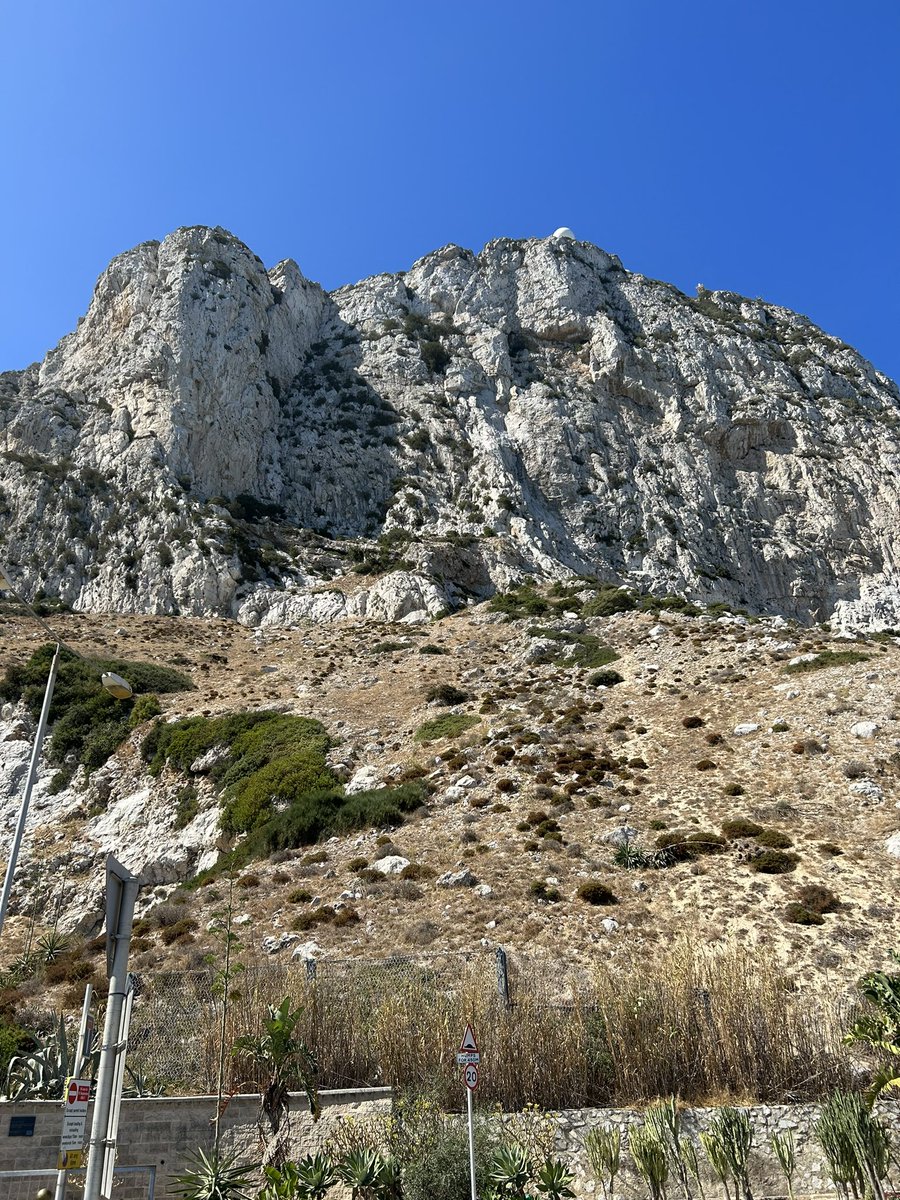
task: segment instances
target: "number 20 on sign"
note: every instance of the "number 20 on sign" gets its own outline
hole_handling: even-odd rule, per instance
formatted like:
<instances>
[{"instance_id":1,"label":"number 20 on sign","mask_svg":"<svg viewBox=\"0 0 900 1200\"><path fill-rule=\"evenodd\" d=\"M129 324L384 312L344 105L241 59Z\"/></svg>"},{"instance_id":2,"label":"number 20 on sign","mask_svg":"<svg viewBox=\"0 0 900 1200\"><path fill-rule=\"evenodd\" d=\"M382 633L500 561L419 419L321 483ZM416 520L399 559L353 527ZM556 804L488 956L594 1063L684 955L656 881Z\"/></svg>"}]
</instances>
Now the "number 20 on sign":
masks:
<instances>
[{"instance_id":1,"label":"number 20 on sign","mask_svg":"<svg viewBox=\"0 0 900 1200\"><path fill-rule=\"evenodd\" d=\"M465 1085L470 1091L476 1089L478 1082L478 1077L479 1073L477 1064L471 1063L465 1066L462 1073Z\"/></svg>"}]
</instances>

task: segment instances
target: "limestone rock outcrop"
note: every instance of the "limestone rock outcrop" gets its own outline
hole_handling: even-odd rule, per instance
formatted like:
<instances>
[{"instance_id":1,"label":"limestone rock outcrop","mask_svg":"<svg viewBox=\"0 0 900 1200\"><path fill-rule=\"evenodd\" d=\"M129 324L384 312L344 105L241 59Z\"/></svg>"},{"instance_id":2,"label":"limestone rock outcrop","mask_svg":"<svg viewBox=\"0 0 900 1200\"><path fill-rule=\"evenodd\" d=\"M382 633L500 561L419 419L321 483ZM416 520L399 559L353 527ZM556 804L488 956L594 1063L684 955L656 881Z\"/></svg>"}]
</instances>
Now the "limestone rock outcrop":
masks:
<instances>
[{"instance_id":1,"label":"limestone rock outcrop","mask_svg":"<svg viewBox=\"0 0 900 1200\"><path fill-rule=\"evenodd\" d=\"M399 274L381 275L327 294L288 260L268 271L249 249L222 229L188 228L118 256L99 280L87 314L40 365L0 375L0 530L6 559L25 592L45 591L80 609L235 615L253 623L368 615L377 620L426 617L524 578L588 573L660 594L673 593L801 618L880 627L900 625L900 553L894 531L900 500L900 397L896 385L853 350L790 310L722 291L688 297L670 285L626 271L616 257L571 237L492 241L478 254L448 245Z\"/></svg>"}]
</instances>

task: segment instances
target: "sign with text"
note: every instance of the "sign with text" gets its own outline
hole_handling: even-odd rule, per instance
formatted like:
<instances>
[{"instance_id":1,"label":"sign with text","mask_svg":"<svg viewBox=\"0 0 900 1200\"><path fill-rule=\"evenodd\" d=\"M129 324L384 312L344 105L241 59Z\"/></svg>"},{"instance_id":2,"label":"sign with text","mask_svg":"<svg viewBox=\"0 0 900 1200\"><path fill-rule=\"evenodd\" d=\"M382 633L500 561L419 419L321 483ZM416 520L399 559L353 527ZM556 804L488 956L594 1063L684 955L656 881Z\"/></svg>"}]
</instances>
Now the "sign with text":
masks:
<instances>
[{"instance_id":1,"label":"sign with text","mask_svg":"<svg viewBox=\"0 0 900 1200\"><path fill-rule=\"evenodd\" d=\"M81 1151L84 1143L84 1135L91 1088L91 1080L70 1079L66 1091L64 1102L63 1124L59 1149L61 1153L73 1151Z\"/></svg>"}]
</instances>

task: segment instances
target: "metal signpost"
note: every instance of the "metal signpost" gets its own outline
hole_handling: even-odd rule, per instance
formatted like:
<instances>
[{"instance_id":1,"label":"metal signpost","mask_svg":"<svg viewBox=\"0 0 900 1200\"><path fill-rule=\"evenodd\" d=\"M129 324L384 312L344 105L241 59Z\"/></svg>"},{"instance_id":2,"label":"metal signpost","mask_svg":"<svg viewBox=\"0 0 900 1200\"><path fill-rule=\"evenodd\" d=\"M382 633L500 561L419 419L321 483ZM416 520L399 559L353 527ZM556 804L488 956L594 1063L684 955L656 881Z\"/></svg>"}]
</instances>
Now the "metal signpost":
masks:
<instances>
[{"instance_id":1,"label":"metal signpost","mask_svg":"<svg viewBox=\"0 0 900 1200\"><path fill-rule=\"evenodd\" d=\"M471 1200L477 1200L473 1112L473 1093L478 1084L480 1057L472 1024L467 1024L459 1050L456 1056L457 1064L463 1067L462 1078L466 1089L469 1145L471 1195Z\"/></svg>"},{"instance_id":2,"label":"metal signpost","mask_svg":"<svg viewBox=\"0 0 900 1200\"><path fill-rule=\"evenodd\" d=\"M59 1148L58 1171L54 1200L64 1200L66 1190L68 1169L79 1169L83 1164L84 1131L91 1086L90 1080L70 1079L68 1085L64 1102L63 1129ZM90 1011L93 991L92 985L87 983L85 993L73 1067L76 1072L81 1071L85 1057L90 1054L94 1032L93 1018Z\"/></svg>"},{"instance_id":3,"label":"metal signpost","mask_svg":"<svg viewBox=\"0 0 900 1200\"><path fill-rule=\"evenodd\" d=\"M119 1097L116 1093L121 1086L120 1056L124 1057L126 1050L122 1037L130 1011L126 990L126 977L134 908L140 881L110 854L107 859L106 919L107 927L107 957L109 989L92 1122L88 1162L84 1190L84 1200L108 1200L111 1175L110 1167L115 1161Z\"/></svg>"}]
</instances>

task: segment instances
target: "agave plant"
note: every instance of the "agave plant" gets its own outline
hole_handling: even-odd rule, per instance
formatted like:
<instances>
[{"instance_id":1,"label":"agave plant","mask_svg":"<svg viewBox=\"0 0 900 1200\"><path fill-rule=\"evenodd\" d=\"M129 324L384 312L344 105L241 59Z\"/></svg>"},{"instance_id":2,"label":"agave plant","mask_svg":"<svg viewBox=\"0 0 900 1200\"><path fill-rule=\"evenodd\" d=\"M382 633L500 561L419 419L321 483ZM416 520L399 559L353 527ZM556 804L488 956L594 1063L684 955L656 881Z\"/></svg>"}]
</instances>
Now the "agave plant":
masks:
<instances>
[{"instance_id":1,"label":"agave plant","mask_svg":"<svg viewBox=\"0 0 900 1200\"><path fill-rule=\"evenodd\" d=\"M524 1150L518 1145L498 1147L494 1153L489 1173L489 1179L493 1196L507 1200L524 1200L526 1186L533 1173L533 1164Z\"/></svg>"},{"instance_id":2,"label":"agave plant","mask_svg":"<svg viewBox=\"0 0 900 1200\"><path fill-rule=\"evenodd\" d=\"M328 1156L320 1153L297 1160L296 1167L298 1181L297 1195L313 1200L322 1200L327 1191L336 1181L338 1177L333 1164Z\"/></svg>"},{"instance_id":3,"label":"agave plant","mask_svg":"<svg viewBox=\"0 0 900 1200\"><path fill-rule=\"evenodd\" d=\"M66 1082L71 1076L80 1077L88 1070L92 1075L98 1052L87 1052L78 1063L75 1059L74 1046L70 1048L63 1014L60 1013L56 1029L49 1037L43 1038L31 1035L35 1044L34 1048L12 1058L9 1063L6 1082L6 1094L13 1101L62 1099Z\"/></svg>"},{"instance_id":4,"label":"agave plant","mask_svg":"<svg viewBox=\"0 0 900 1200\"><path fill-rule=\"evenodd\" d=\"M297 1165L291 1162L285 1162L280 1167L268 1166L263 1167L264 1184L258 1193L256 1200L294 1200L299 1195L298 1188L299 1183Z\"/></svg>"},{"instance_id":5,"label":"agave plant","mask_svg":"<svg viewBox=\"0 0 900 1200\"><path fill-rule=\"evenodd\" d=\"M593 1129L585 1136L585 1146L595 1179L603 1189L605 1200L613 1200L615 1176L619 1173L621 1164L621 1134L619 1130L606 1127L602 1129Z\"/></svg>"},{"instance_id":6,"label":"agave plant","mask_svg":"<svg viewBox=\"0 0 900 1200\"><path fill-rule=\"evenodd\" d=\"M548 1158L535 1176L538 1191L549 1200L566 1200L575 1196L570 1186L574 1181L574 1176L559 1159Z\"/></svg>"},{"instance_id":7,"label":"agave plant","mask_svg":"<svg viewBox=\"0 0 900 1200\"><path fill-rule=\"evenodd\" d=\"M196 1153L188 1157L188 1166L174 1182L175 1194L183 1200L250 1200L250 1194L248 1190L251 1186L249 1175L254 1169L251 1165L240 1163L235 1157L215 1151L208 1155L200 1148Z\"/></svg>"},{"instance_id":8,"label":"agave plant","mask_svg":"<svg viewBox=\"0 0 900 1200\"><path fill-rule=\"evenodd\" d=\"M379 1193L379 1180L384 1163L381 1157L375 1150L367 1148L357 1148L348 1152L337 1166L337 1175L342 1182L350 1188L353 1200L377 1200Z\"/></svg>"}]
</instances>

